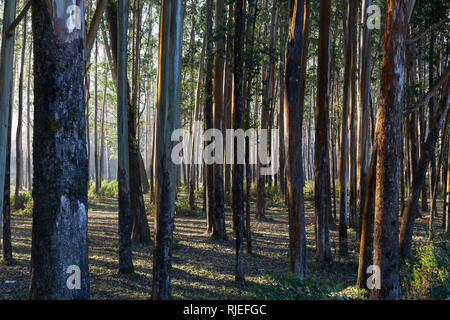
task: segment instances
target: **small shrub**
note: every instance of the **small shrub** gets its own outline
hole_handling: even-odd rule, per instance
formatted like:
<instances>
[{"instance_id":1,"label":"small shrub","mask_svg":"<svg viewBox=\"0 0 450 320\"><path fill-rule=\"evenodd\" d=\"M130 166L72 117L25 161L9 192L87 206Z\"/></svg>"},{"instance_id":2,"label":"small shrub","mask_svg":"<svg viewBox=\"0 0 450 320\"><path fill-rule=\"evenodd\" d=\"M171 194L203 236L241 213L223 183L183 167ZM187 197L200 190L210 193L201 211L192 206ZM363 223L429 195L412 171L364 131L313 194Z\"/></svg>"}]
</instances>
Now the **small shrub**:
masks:
<instances>
[{"instance_id":1,"label":"small shrub","mask_svg":"<svg viewBox=\"0 0 450 320\"><path fill-rule=\"evenodd\" d=\"M118 182L115 180L108 181L104 180L106 181L102 181L102 183L98 190L98 192L96 192L95 187L95 182L91 181L90 180L89 185L88 196L91 201L92 200L108 198L117 198L118 196Z\"/></svg>"},{"instance_id":2,"label":"small shrub","mask_svg":"<svg viewBox=\"0 0 450 320\"><path fill-rule=\"evenodd\" d=\"M279 276L266 275L263 279L263 283L255 286L253 298L259 300L327 300L337 298L332 296L332 293L337 290L328 284L315 278L309 278L301 279L290 273L285 275Z\"/></svg>"},{"instance_id":3,"label":"small shrub","mask_svg":"<svg viewBox=\"0 0 450 320\"><path fill-rule=\"evenodd\" d=\"M11 207L14 211L20 215L31 216L32 216L33 210L33 203L32 192L30 191L20 191L17 198L13 194L11 197Z\"/></svg>"},{"instance_id":4,"label":"small shrub","mask_svg":"<svg viewBox=\"0 0 450 320\"><path fill-rule=\"evenodd\" d=\"M176 215L185 215L190 213L191 211L191 209L189 203L189 199L186 197L181 198L181 196L177 201L176 199L175 208Z\"/></svg>"},{"instance_id":5,"label":"small shrub","mask_svg":"<svg viewBox=\"0 0 450 320\"><path fill-rule=\"evenodd\" d=\"M442 239L436 242L428 242L421 245L414 251L412 263L407 262L406 265L407 270L406 275L403 280L403 287L404 297L407 299L446 299L450 294L450 277L449 273L450 267L450 243Z\"/></svg>"}]
</instances>

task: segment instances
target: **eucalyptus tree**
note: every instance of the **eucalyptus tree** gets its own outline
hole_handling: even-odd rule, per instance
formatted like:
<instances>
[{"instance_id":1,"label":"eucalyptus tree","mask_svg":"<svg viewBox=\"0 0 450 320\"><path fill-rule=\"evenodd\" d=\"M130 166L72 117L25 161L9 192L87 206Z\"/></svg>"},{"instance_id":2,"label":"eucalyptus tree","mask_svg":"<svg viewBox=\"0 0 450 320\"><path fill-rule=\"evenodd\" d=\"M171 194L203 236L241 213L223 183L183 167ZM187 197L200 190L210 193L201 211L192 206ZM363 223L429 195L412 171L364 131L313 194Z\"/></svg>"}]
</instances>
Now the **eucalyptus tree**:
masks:
<instances>
[{"instance_id":1,"label":"eucalyptus tree","mask_svg":"<svg viewBox=\"0 0 450 320\"><path fill-rule=\"evenodd\" d=\"M290 271L303 279L306 274L306 244L305 215L303 189L302 143L302 132L303 110L298 107L300 104L300 97L299 86L301 75L301 61L303 42L304 1L298 0L291 0L289 10L289 30L286 44L284 102L284 115L285 125L284 130L285 144L286 174L288 197L289 235Z\"/></svg>"},{"instance_id":2,"label":"eucalyptus tree","mask_svg":"<svg viewBox=\"0 0 450 320\"><path fill-rule=\"evenodd\" d=\"M14 34L4 32L2 38L1 46L0 69L0 168L5 168L6 164L8 127L10 109L11 91L11 83L13 71L14 39ZM3 31L7 30L10 25L14 21L16 9L16 0L5 0L3 22ZM3 197L5 185L5 170L0 170L0 238L2 238L2 229Z\"/></svg>"},{"instance_id":3,"label":"eucalyptus tree","mask_svg":"<svg viewBox=\"0 0 450 320\"><path fill-rule=\"evenodd\" d=\"M331 254L329 234L329 215L331 215L329 164L329 148L328 144L329 114L329 40L330 18L330 0L320 0L320 7L319 42L318 53L317 90L317 99L315 117L316 117L315 144L315 158L314 160L315 166L314 202L315 214L316 254L317 261L326 261L331 259Z\"/></svg>"},{"instance_id":4,"label":"eucalyptus tree","mask_svg":"<svg viewBox=\"0 0 450 320\"><path fill-rule=\"evenodd\" d=\"M412 1L406 0L395 1L388 0L386 4L386 18L383 49L383 56L380 99L377 117L377 134L376 138L377 150L375 213L374 243L373 264L379 267L380 287L372 290L372 299L400 299L401 293L399 274L399 252L398 229L399 196L400 164L403 108L402 103L404 92L405 66L406 38L408 19L408 14Z\"/></svg>"},{"instance_id":5,"label":"eucalyptus tree","mask_svg":"<svg viewBox=\"0 0 450 320\"><path fill-rule=\"evenodd\" d=\"M89 299L88 241L87 237L88 179L88 167L86 151L84 85L85 56L84 49L86 30L84 15L85 1L77 1L76 6L71 2L35 0L32 7L34 50L34 104L35 108L33 146L33 197L34 203L33 212L30 299ZM67 276L75 271L79 277L73 284ZM58 14L67 11L68 16Z\"/></svg>"},{"instance_id":6,"label":"eucalyptus tree","mask_svg":"<svg viewBox=\"0 0 450 320\"><path fill-rule=\"evenodd\" d=\"M154 240L152 300L168 299L171 297L171 274L173 231L174 227L175 209L176 175L175 166L170 156L175 143L171 140L171 135L178 125L180 107L181 81L181 63L182 51L183 9L182 0L162 0L161 5L160 32L160 46L158 64L158 73L157 114L155 144L155 179Z\"/></svg>"}]
</instances>

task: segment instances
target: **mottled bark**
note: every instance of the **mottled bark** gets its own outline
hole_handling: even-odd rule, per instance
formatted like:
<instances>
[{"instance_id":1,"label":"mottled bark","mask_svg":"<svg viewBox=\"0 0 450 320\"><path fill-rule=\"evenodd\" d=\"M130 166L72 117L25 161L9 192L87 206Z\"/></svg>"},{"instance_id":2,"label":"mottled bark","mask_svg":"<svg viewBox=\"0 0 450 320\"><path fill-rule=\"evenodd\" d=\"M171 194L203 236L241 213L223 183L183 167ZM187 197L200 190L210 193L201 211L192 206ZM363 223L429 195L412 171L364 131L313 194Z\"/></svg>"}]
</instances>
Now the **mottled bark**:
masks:
<instances>
[{"instance_id":1,"label":"mottled bark","mask_svg":"<svg viewBox=\"0 0 450 320\"><path fill-rule=\"evenodd\" d=\"M85 29L84 13L85 1L77 0L76 5L80 6L80 16L75 15L75 27L71 30L66 23L67 16L59 16L60 12L67 12L69 2L35 0L32 9L34 48L34 69L35 109L33 147L33 164L34 168L33 187L33 197L34 203L32 237L30 299L89 299L88 243L87 238L88 166L86 154L84 88L83 84L85 63L84 55ZM80 273L80 286L77 290L69 288L71 270L69 266L78 266Z\"/></svg>"}]
</instances>

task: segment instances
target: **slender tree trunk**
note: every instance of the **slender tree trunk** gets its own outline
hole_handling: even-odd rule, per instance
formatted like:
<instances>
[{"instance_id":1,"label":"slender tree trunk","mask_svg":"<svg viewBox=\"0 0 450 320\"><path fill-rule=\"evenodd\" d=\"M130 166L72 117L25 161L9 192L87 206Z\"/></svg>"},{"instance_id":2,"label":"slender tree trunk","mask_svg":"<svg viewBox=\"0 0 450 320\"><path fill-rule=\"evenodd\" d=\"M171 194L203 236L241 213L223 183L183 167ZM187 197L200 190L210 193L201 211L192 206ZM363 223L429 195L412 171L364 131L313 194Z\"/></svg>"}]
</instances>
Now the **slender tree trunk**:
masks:
<instances>
[{"instance_id":1,"label":"slender tree trunk","mask_svg":"<svg viewBox=\"0 0 450 320\"><path fill-rule=\"evenodd\" d=\"M183 6L181 0L163 0L161 4L160 49L158 68L158 91L155 165L155 200L154 219L155 231L153 271L152 300L170 299L171 294L170 275L171 269L173 233L175 213L175 166L171 159L171 154L174 144L170 139L171 134L178 124L181 88L181 71L183 16Z\"/></svg>"},{"instance_id":2,"label":"slender tree trunk","mask_svg":"<svg viewBox=\"0 0 450 320\"><path fill-rule=\"evenodd\" d=\"M238 149L241 149L233 139L234 158L232 186L233 196L233 209L235 222L236 244L235 281L244 281L244 245L243 241L244 233L244 193L243 186L244 164L238 164ZM233 129L238 130L243 128L242 113L243 115L242 90L242 66L241 53L242 43L243 15L243 0L237 0L235 4L235 17L234 40L234 78L233 107L232 111L233 117Z\"/></svg>"},{"instance_id":3,"label":"slender tree trunk","mask_svg":"<svg viewBox=\"0 0 450 320\"><path fill-rule=\"evenodd\" d=\"M306 274L306 238L304 210L303 185L302 152L302 130L303 110L298 107L300 104L300 96L299 87L301 75L301 62L303 43L304 1L300 0L291 0L289 14L289 30L286 45L286 58L285 73L284 114L285 128L284 137L286 164L286 171L288 194L289 236L290 266L290 271L299 277L304 278Z\"/></svg>"},{"instance_id":4,"label":"slender tree trunk","mask_svg":"<svg viewBox=\"0 0 450 320\"><path fill-rule=\"evenodd\" d=\"M11 186L10 179L10 175L11 147L11 141L12 121L13 107L14 87L15 77L14 73L15 65L13 68L13 74L11 96L9 110L10 108L8 124L7 151L5 171L5 185L4 196L3 217L2 250L2 261L8 264L13 262L12 252L11 229L11 219L10 186Z\"/></svg>"},{"instance_id":5,"label":"slender tree trunk","mask_svg":"<svg viewBox=\"0 0 450 320\"><path fill-rule=\"evenodd\" d=\"M117 112L118 116L117 120L118 132L118 163L119 207L119 273L134 273L134 268L132 260L131 239L130 191L129 161L128 120L128 113L127 58L127 46L128 4L128 0L118 0L117 5L114 1L110 0L107 9L108 18L110 26L111 40L111 46L117 72Z\"/></svg>"},{"instance_id":6,"label":"slender tree trunk","mask_svg":"<svg viewBox=\"0 0 450 320\"><path fill-rule=\"evenodd\" d=\"M191 146L190 154L189 181L189 203L191 208L194 209L195 207L195 198L194 194L195 186L195 169L196 165L194 159L197 151L195 149L197 146L196 141L199 141L200 131L199 133L200 128L193 127L193 138ZM197 80L197 84L195 96L195 107L194 114L196 123L200 118L200 99L201 87L203 75L204 62L205 52L208 41L208 34L207 30L205 30L199 67Z\"/></svg>"},{"instance_id":7,"label":"slender tree trunk","mask_svg":"<svg viewBox=\"0 0 450 320\"><path fill-rule=\"evenodd\" d=\"M341 127L339 167L340 197L339 228L339 252L341 256L346 256L348 252L347 236L348 218L348 164L348 120L350 100L351 75L352 61L352 47L354 44L351 40L351 32L352 26L355 22L353 13L354 13L356 3L352 0L349 0L347 8L347 17L345 25L345 30L344 41L345 45L344 52L345 61L344 80L343 89L344 87Z\"/></svg>"},{"instance_id":8,"label":"slender tree trunk","mask_svg":"<svg viewBox=\"0 0 450 320\"><path fill-rule=\"evenodd\" d=\"M206 65L205 92L204 119L204 126L205 130L211 129L214 127L212 110L213 106L213 86L212 82L213 72L213 41L212 37L213 31L212 6L212 0L206 0L206 22L208 38L206 56L207 60ZM207 221L207 233L212 234L214 217L214 165L210 164L205 164L206 211ZM208 145L205 141L205 147Z\"/></svg>"},{"instance_id":9,"label":"slender tree trunk","mask_svg":"<svg viewBox=\"0 0 450 320\"><path fill-rule=\"evenodd\" d=\"M216 31L215 35L216 39L216 47L215 58L213 91L214 93L214 127L222 133L224 132L224 122L223 91L223 87L224 61L223 57L224 53L224 35L222 29L222 25L224 21L223 13L224 9L224 0L216 0L215 11L215 21ZM219 240L226 239L224 203L223 164L215 163L214 166L214 210L213 229L212 236Z\"/></svg>"},{"instance_id":10,"label":"slender tree trunk","mask_svg":"<svg viewBox=\"0 0 450 320\"><path fill-rule=\"evenodd\" d=\"M35 109L33 151L34 176L33 195L34 205L33 212L30 299L89 299L88 241L87 237L88 177L88 165L86 156L84 87L83 83L85 66L84 47L86 30L84 17L85 1L80 0L76 2L80 9L80 15L74 15L75 22L73 30L56 12L67 12L72 2L49 2L41 0L35 0L32 7L34 50L34 71ZM71 290L67 273L75 271L79 271L79 290Z\"/></svg>"},{"instance_id":11,"label":"slender tree trunk","mask_svg":"<svg viewBox=\"0 0 450 320\"><path fill-rule=\"evenodd\" d=\"M368 17L367 9L372 5L372 0L363 0L361 19L363 24L363 26L361 33L360 58L359 93L358 110L358 134L359 138L358 149L358 176L359 178L357 192L358 192L357 199L358 230L357 234L359 238L361 237L362 219L364 211L366 195L366 190L368 186L369 152L369 130L370 124L369 120L370 76L371 55L370 50L370 30L367 25Z\"/></svg>"},{"instance_id":12,"label":"slender tree trunk","mask_svg":"<svg viewBox=\"0 0 450 320\"><path fill-rule=\"evenodd\" d=\"M32 46L32 42L30 45L28 68L27 91L27 148L26 171L26 175L27 189L30 190L32 189L32 182L31 153L31 97L30 99L31 91L31 76Z\"/></svg>"},{"instance_id":13,"label":"slender tree trunk","mask_svg":"<svg viewBox=\"0 0 450 320\"><path fill-rule=\"evenodd\" d=\"M357 281L357 287L361 288L372 289L367 287L367 281L370 275L367 271L369 266L373 264L373 237L374 215L375 194L376 180L377 152L375 144L373 151L367 183L368 183L365 195L364 206L361 218L362 221L361 226L361 235Z\"/></svg>"},{"instance_id":14,"label":"slender tree trunk","mask_svg":"<svg viewBox=\"0 0 450 320\"><path fill-rule=\"evenodd\" d=\"M8 125L10 109L11 80L13 73L14 36L14 34L2 34L0 65L0 168L6 166L6 152L8 132ZM14 20L16 8L16 0L5 0L3 11L3 30L6 30ZM0 170L0 239L1 237L2 229L3 197L5 186L6 175L5 170Z\"/></svg>"},{"instance_id":15,"label":"slender tree trunk","mask_svg":"<svg viewBox=\"0 0 450 320\"><path fill-rule=\"evenodd\" d=\"M16 179L15 198L18 199L19 193L23 186L23 149L22 144L23 103L23 89L24 75L25 55L26 49L27 23L27 19L25 15L23 22L23 34L22 45L21 58L19 80L18 96L19 100L18 107L18 113L16 137ZM18 200L14 205L17 210Z\"/></svg>"},{"instance_id":16,"label":"slender tree trunk","mask_svg":"<svg viewBox=\"0 0 450 320\"><path fill-rule=\"evenodd\" d=\"M330 0L321 0L320 5L320 19L319 34L317 96L316 116L315 147L315 199L314 203L315 211L316 245L316 259L319 261L326 261L331 260L331 255L329 233L329 215L331 214L330 201L330 189L328 145L329 111L329 38L330 16Z\"/></svg>"},{"instance_id":17,"label":"slender tree trunk","mask_svg":"<svg viewBox=\"0 0 450 320\"><path fill-rule=\"evenodd\" d=\"M94 82L94 161L95 183L95 190L97 194L100 187L101 181L100 183L99 165L99 161L98 138L98 43L99 42L95 41L95 59Z\"/></svg>"}]
</instances>

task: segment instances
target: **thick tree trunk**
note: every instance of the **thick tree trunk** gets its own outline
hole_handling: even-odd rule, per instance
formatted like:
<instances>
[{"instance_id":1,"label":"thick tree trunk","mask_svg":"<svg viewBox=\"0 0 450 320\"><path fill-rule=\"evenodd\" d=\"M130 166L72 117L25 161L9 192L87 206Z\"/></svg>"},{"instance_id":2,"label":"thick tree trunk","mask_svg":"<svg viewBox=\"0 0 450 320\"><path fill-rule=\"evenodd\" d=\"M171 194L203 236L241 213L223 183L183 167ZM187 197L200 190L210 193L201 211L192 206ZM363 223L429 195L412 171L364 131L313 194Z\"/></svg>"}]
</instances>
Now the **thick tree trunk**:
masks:
<instances>
[{"instance_id":1,"label":"thick tree trunk","mask_svg":"<svg viewBox=\"0 0 450 320\"><path fill-rule=\"evenodd\" d=\"M181 68L183 25L183 6L181 0L163 0L161 4L160 47L158 70L158 93L155 162L155 200L154 219L155 231L153 271L152 300L170 299L171 294L170 275L171 269L173 232L175 213L175 166L171 159L171 154L174 144L170 139L171 134L178 124L180 104Z\"/></svg>"},{"instance_id":2,"label":"thick tree trunk","mask_svg":"<svg viewBox=\"0 0 450 320\"><path fill-rule=\"evenodd\" d=\"M398 227L400 165L402 130L402 101L404 93L406 36L408 19L407 14L409 7L409 1L405 0L397 1L388 0L386 8L386 21L383 50L383 57L380 101L377 118L377 153L375 216L374 247L373 263L380 268L380 279L381 287L372 290L372 299L400 299L401 293L399 274Z\"/></svg>"},{"instance_id":3,"label":"thick tree trunk","mask_svg":"<svg viewBox=\"0 0 450 320\"><path fill-rule=\"evenodd\" d=\"M30 299L89 299L88 243L87 238L88 166L86 154L84 88L83 84L85 65L84 53L85 31L85 22L84 17L85 1L77 0L76 5L80 8L80 13L72 12L74 25L67 24L65 19L57 15L57 12L67 12L70 3L35 0L32 8L33 18L35 111L33 149L34 178L33 193L34 206L33 211ZM79 283L68 276L73 271L79 278ZM72 290L74 285L77 290Z\"/></svg>"},{"instance_id":4,"label":"thick tree trunk","mask_svg":"<svg viewBox=\"0 0 450 320\"><path fill-rule=\"evenodd\" d=\"M302 130L303 110L298 107L300 104L300 94L299 89L301 74L301 62L303 42L304 1L300 0L291 0L289 14L289 30L286 45L286 63L285 68L284 119L285 125L284 136L286 167L286 172L288 192L289 237L290 265L290 271L302 279L306 276L306 238L304 210L302 157Z\"/></svg>"},{"instance_id":5,"label":"thick tree trunk","mask_svg":"<svg viewBox=\"0 0 450 320\"><path fill-rule=\"evenodd\" d=\"M314 191L315 199L314 203L315 213L316 253L316 259L319 261L326 261L331 260L331 255L329 233L329 216L331 215L330 200L330 189L328 145L329 113L329 38L330 16L330 0L321 0L320 5L320 15L318 60L317 101L315 116L316 121L315 140L315 180Z\"/></svg>"}]
</instances>

